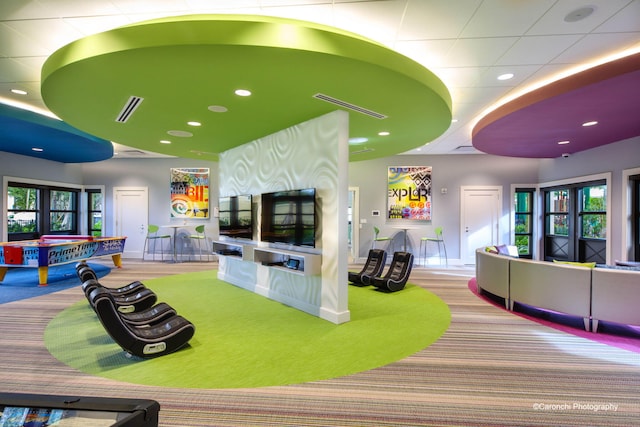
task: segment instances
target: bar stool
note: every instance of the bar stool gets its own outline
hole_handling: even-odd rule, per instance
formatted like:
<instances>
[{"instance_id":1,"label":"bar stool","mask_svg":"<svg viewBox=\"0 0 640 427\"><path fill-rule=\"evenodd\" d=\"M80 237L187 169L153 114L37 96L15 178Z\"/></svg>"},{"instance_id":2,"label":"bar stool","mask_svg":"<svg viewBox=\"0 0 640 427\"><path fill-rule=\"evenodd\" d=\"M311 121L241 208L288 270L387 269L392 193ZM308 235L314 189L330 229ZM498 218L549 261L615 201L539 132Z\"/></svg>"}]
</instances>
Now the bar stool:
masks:
<instances>
[{"instance_id":1,"label":"bar stool","mask_svg":"<svg viewBox=\"0 0 640 427\"><path fill-rule=\"evenodd\" d=\"M376 242L391 241L391 237L381 237L379 236L380 230L379 228L374 226L373 228L374 234L373 240L372 243L372 249L375 249Z\"/></svg>"},{"instance_id":2,"label":"bar stool","mask_svg":"<svg viewBox=\"0 0 640 427\"><path fill-rule=\"evenodd\" d=\"M198 245L200 258L200 261L202 261L202 244L205 244L205 251L207 255L207 261L211 260L210 259L209 251L206 248L207 243L207 239L205 231L205 225L200 225L195 228L196 234L191 234L185 237L194 241L198 241Z\"/></svg>"},{"instance_id":3,"label":"bar stool","mask_svg":"<svg viewBox=\"0 0 640 427\"><path fill-rule=\"evenodd\" d=\"M144 256L146 252L148 246L152 246L149 241L153 242L152 258L155 262L156 245L156 241L160 239L162 261L164 261L164 246L162 242L164 239L168 239L171 244L171 236L167 234L163 235L158 234L159 229L160 227L156 225L150 224L148 226L148 230L144 245L143 252L143 261L145 260Z\"/></svg>"},{"instance_id":4,"label":"bar stool","mask_svg":"<svg viewBox=\"0 0 640 427\"><path fill-rule=\"evenodd\" d=\"M445 266L448 266L448 260L445 243L443 237L443 228L440 226L435 228L435 237L422 237L420 240L420 246L419 255L422 255L423 247L424 244L424 250L423 265L426 265L427 248L428 242L436 242L438 249L438 254L440 261L441 266L442 264L442 252L440 246L441 244L443 249L444 253Z\"/></svg>"}]
</instances>

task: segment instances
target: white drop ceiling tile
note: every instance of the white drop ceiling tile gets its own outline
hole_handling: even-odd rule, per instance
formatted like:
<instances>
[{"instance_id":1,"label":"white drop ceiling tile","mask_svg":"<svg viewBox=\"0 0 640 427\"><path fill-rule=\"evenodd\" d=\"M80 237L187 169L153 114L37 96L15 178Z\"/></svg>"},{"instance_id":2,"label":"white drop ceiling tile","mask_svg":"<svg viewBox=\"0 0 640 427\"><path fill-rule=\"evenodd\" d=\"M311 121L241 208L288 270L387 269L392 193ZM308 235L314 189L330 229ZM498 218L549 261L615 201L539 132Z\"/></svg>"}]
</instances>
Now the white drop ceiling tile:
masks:
<instances>
[{"instance_id":1,"label":"white drop ceiling tile","mask_svg":"<svg viewBox=\"0 0 640 427\"><path fill-rule=\"evenodd\" d=\"M36 70L40 73L42 66L48 57L47 55L36 57L25 57L15 58L16 61L31 69ZM40 77L38 74L38 81Z\"/></svg>"},{"instance_id":2,"label":"white drop ceiling tile","mask_svg":"<svg viewBox=\"0 0 640 427\"><path fill-rule=\"evenodd\" d=\"M479 108L484 108L484 106L488 106L496 102L506 94L510 88L490 87L462 87L457 90L460 103L472 102L479 106Z\"/></svg>"},{"instance_id":3,"label":"white drop ceiling tile","mask_svg":"<svg viewBox=\"0 0 640 427\"><path fill-rule=\"evenodd\" d=\"M521 66L496 66L488 68L476 82L476 85L482 87L496 87L509 88L519 85L540 69L541 65L523 65ZM497 77L507 73L514 73L514 78L507 80L498 80Z\"/></svg>"},{"instance_id":4,"label":"white drop ceiling tile","mask_svg":"<svg viewBox=\"0 0 640 427\"><path fill-rule=\"evenodd\" d=\"M458 128L444 134L444 135L421 147L420 154L449 154L458 147L461 146L471 145L471 131L467 128Z\"/></svg>"},{"instance_id":5,"label":"white drop ceiling tile","mask_svg":"<svg viewBox=\"0 0 640 427\"><path fill-rule=\"evenodd\" d=\"M107 1L68 0L36 0L47 13L47 17L61 17L98 16L119 14L120 10L114 6L113 2Z\"/></svg>"},{"instance_id":6,"label":"white drop ceiling tile","mask_svg":"<svg viewBox=\"0 0 640 427\"><path fill-rule=\"evenodd\" d=\"M17 31L9 26L21 21L11 21L0 24L0 55L3 56L13 57L36 56L48 55L50 50Z\"/></svg>"},{"instance_id":7,"label":"white drop ceiling tile","mask_svg":"<svg viewBox=\"0 0 640 427\"><path fill-rule=\"evenodd\" d=\"M15 21L6 24L31 42L30 43L40 46L50 53L67 44L82 37L84 35L60 19L35 20Z\"/></svg>"},{"instance_id":8,"label":"white drop ceiling tile","mask_svg":"<svg viewBox=\"0 0 640 427\"><path fill-rule=\"evenodd\" d=\"M462 37L492 37L515 36L524 34L555 2L554 0L519 1L506 0L484 0L462 32Z\"/></svg>"},{"instance_id":9,"label":"white drop ceiling tile","mask_svg":"<svg viewBox=\"0 0 640 427\"><path fill-rule=\"evenodd\" d=\"M556 80L562 76L566 76L570 68L565 64L549 64L541 67L524 80L518 90L524 93L532 90Z\"/></svg>"},{"instance_id":10,"label":"white drop ceiling tile","mask_svg":"<svg viewBox=\"0 0 640 427\"><path fill-rule=\"evenodd\" d=\"M259 4L263 7L282 6L300 6L307 5L328 4L327 0L260 0Z\"/></svg>"},{"instance_id":11,"label":"white drop ceiling tile","mask_svg":"<svg viewBox=\"0 0 640 427\"><path fill-rule=\"evenodd\" d=\"M84 36L95 34L130 24L131 22L126 16L118 15L111 15L107 16L91 17L65 18L63 20Z\"/></svg>"},{"instance_id":12,"label":"white drop ceiling tile","mask_svg":"<svg viewBox=\"0 0 640 427\"><path fill-rule=\"evenodd\" d=\"M333 26L333 10L331 4L324 4L322 5L310 5L294 6L272 7L263 7L261 10L262 14L270 16L300 20L329 26Z\"/></svg>"},{"instance_id":13,"label":"white drop ceiling tile","mask_svg":"<svg viewBox=\"0 0 640 427\"><path fill-rule=\"evenodd\" d=\"M0 103L11 105L23 109L51 116L51 113L46 114L47 110L39 95L39 85L23 84L18 86L13 83L0 83ZM11 92L11 90L15 88L27 90L28 94L26 95L18 95Z\"/></svg>"},{"instance_id":14,"label":"white drop ceiling tile","mask_svg":"<svg viewBox=\"0 0 640 427\"><path fill-rule=\"evenodd\" d=\"M640 1L635 0L619 11L613 16L605 21L605 22L596 28L596 32L640 32Z\"/></svg>"},{"instance_id":15,"label":"white drop ceiling tile","mask_svg":"<svg viewBox=\"0 0 640 427\"><path fill-rule=\"evenodd\" d=\"M492 66L501 57L518 41L518 37L500 37L496 38L458 39L448 54L446 60L447 64L454 67L477 66Z\"/></svg>"},{"instance_id":16,"label":"white drop ceiling tile","mask_svg":"<svg viewBox=\"0 0 640 427\"><path fill-rule=\"evenodd\" d=\"M471 18L474 12L481 3L481 0L460 0L452 1L430 0L409 0L407 7L398 36L399 40L447 39L453 39L459 36L467 23Z\"/></svg>"},{"instance_id":17,"label":"white drop ceiling tile","mask_svg":"<svg viewBox=\"0 0 640 427\"><path fill-rule=\"evenodd\" d=\"M627 0L611 0L588 3L582 0L565 0L556 2L554 6L531 28L527 34L533 35L550 34L584 34L592 31L605 22L610 15L617 12L630 2ZM573 22L565 22L564 19L568 14L576 10L591 5L595 5L595 11L589 16L579 21Z\"/></svg>"},{"instance_id":18,"label":"white drop ceiling tile","mask_svg":"<svg viewBox=\"0 0 640 427\"><path fill-rule=\"evenodd\" d=\"M395 39L403 16L405 1L386 1L354 3L345 3L335 4L333 8L334 12L334 26L353 32L377 41L391 40Z\"/></svg>"},{"instance_id":19,"label":"white drop ceiling tile","mask_svg":"<svg viewBox=\"0 0 640 427\"><path fill-rule=\"evenodd\" d=\"M453 119L458 119L458 123L455 123L455 128L452 124L452 132L458 129L464 128L470 120L480 114L485 107L485 105L477 102L465 102L463 97L463 101L455 103L453 114ZM464 120L460 120L459 118L464 118Z\"/></svg>"},{"instance_id":20,"label":"white drop ceiling tile","mask_svg":"<svg viewBox=\"0 0 640 427\"><path fill-rule=\"evenodd\" d=\"M35 1L15 0L2 0L0 3L0 16L2 20L40 19L49 16L48 11Z\"/></svg>"},{"instance_id":21,"label":"white drop ceiling tile","mask_svg":"<svg viewBox=\"0 0 640 427\"><path fill-rule=\"evenodd\" d=\"M0 58L0 70L2 70L2 73L0 73L0 83L6 83L15 82L20 79L20 71L22 71L20 65L10 58Z\"/></svg>"},{"instance_id":22,"label":"white drop ceiling tile","mask_svg":"<svg viewBox=\"0 0 640 427\"><path fill-rule=\"evenodd\" d=\"M560 63L577 64L583 62L590 62L604 57L610 55L614 52L622 51L638 45L639 38L637 33L610 33L608 34L597 34L587 35L575 44L570 51L565 52L554 59L551 63Z\"/></svg>"},{"instance_id":23,"label":"white drop ceiling tile","mask_svg":"<svg viewBox=\"0 0 640 427\"><path fill-rule=\"evenodd\" d=\"M459 67L455 68L436 68L431 70L446 84L450 91L454 88L470 87L476 84L476 83L486 71L488 67Z\"/></svg>"},{"instance_id":24,"label":"white drop ceiling tile","mask_svg":"<svg viewBox=\"0 0 640 427\"><path fill-rule=\"evenodd\" d=\"M137 23L161 18L170 17L184 15L184 13L177 11L160 11L151 10L141 13L129 13L124 16L128 19L130 24Z\"/></svg>"},{"instance_id":25,"label":"white drop ceiling tile","mask_svg":"<svg viewBox=\"0 0 640 427\"><path fill-rule=\"evenodd\" d=\"M136 14L140 13L145 14L150 12L155 13L174 13L185 9L185 2L181 0L138 0L134 1L126 0L110 0L115 6L119 13L132 14Z\"/></svg>"},{"instance_id":26,"label":"white drop ceiling tile","mask_svg":"<svg viewBox=\"0 0 640 427\"><path fill-rule=\"evenodd\" d=\"M28 60L32 58L0 58L0 82L18 82L22 83L31 82L40 82L41 67L36 64L38 63Z\"/></svg>"},{"instance_id":27,"label":"white drop ceiling tile","mask_svg":"<svg viewBox=\"0 0 640 427\"><path fill-rule=\"evenodd\" d=\"M235 0L231 1L227 0L183 0L189 9L228 9L251 8L260 8L260 0ZM117 0L120 1L126 2L130 0Z\"/></svg>"},{"instance_id":28,"label":"white drop ceiling tile","mask_svg":"<svg viewBox=\"0 0 640 427\"><path fill-rule=\"evenodd\" d=\"M436 67L446 67L446 63L445 58L455 43L453 39L445 40L433 40L411 41L397 41L390 46L398 52L414 60L427 68Z\"/></svg>"},{"instance_id":29,"label":"white drop ceiling tile","mask_svg":"<svg viewBox=\"0 0 640 427\"><path fill-rule=\"evenodd\" d=\"M499 65L530 64L545 64L552 60L580 40L582 36L578 35L550 35L548 36L526 36L519 39L495 64Z\"/></svg>"},{"instance_id":30,"label":"white drop ceiling tile","mask_svg":"<svg viewBox=\"0 0 640 427\"><path fill-rule=\"evenodd\" d=\"M31 100L38 99L40 99L40 82L38 81L31 81L29 82L21 82L20 85L23 86L27 93L26 97Z\"/></svg>"}]
</instances>

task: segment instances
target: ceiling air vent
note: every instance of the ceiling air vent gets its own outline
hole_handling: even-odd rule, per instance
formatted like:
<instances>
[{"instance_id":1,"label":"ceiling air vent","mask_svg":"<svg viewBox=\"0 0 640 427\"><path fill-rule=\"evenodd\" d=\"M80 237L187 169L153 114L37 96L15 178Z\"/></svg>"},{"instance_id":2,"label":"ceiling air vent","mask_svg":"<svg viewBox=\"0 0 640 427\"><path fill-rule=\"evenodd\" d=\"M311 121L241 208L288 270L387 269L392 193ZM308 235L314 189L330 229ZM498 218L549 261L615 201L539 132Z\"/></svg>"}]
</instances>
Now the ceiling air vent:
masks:
<instances>
[{"instance_id":1,"label":"ceiling air vent","mask_svg":"<svg viewBox=\"0 0 640 427\"><path fill-rule=\"evenodd\" d=\"M321 93L316 93L318 94L313 95L314 98L322 100L344 108L345 108L379 119L385 119L388 117L385 115L347 102L346 102Z\"/></svg>"},{"instance_id":2,"label":"ceiling air vent","mask_svg":"<svg viewBox=\"0 0 640 427\"><path fill-rule=\"evenodd\" d=\"M126 150L119 152L127 156L146 156L146 154L145 152L140 150L130 149L131 150Z\"/></svg>"},{"instance_id":3,"label":"ceiling air vent","mask_svg":"<svg viewBox=\"0 0 640 427\"><path fill-rule=\"evenodd\" d=\"M476 151L475 147L471 146L464 145L460 146L459 146L453 151L458 152L468 152L466 153L476 152Z\"/></svg>"},{"instance_id":4,"label":"ceiling air vent","mask_svg":"<svg viewBox=\"0 0 640 427\"><path fill-rule=\"evenodd\" d=\"M352 151L349 153L350 155L357 154L361 154L374 151L374 149L372 148L366 148L366 147L360 150Z\"/></svg>"},{"instance_id":5,"label":"ceiling air vent","mask_svg":"<svg viewBox=\"0 0 640 427\"><path fill-rule=\"evenodd\" d=\"M123 108L116 118L116 122L125 123L130 118L133 113L138 107L144 98L139 97L135 96L131 96L125 104Z\"/></svg>"}]
</instances>

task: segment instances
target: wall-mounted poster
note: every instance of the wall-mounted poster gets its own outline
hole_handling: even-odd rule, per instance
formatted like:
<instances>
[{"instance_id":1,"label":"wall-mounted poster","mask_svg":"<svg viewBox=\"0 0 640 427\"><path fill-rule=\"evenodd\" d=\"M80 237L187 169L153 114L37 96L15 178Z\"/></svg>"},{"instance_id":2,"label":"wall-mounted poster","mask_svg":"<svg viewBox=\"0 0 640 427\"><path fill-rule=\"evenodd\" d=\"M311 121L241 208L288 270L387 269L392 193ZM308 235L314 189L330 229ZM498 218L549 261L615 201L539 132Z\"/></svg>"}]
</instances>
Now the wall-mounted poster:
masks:
<instances>
[{"instance_id":1,"label":"wall-mounted poster","mask_svg":"<svg viewBox=\"0 0 640 427\"><path fill-rule=\"evenodd\" d=\"M387 218L392 219L417 220L431 220L432 198L431 186L432 170L432 166L395 166L393 167L388 167L388 209Z\"/></svg>"},{"instance_id":2,"label":"wall-mounted poster","mask_svg":"<svg viewBox=\"0 0 640 427\"><path fill-rule=\"evenodd\" d=\"M197 218L204 219L209 218L209 168L171 168L170 197L170 204L171 218Z\"/></svg>"}]
</instances>

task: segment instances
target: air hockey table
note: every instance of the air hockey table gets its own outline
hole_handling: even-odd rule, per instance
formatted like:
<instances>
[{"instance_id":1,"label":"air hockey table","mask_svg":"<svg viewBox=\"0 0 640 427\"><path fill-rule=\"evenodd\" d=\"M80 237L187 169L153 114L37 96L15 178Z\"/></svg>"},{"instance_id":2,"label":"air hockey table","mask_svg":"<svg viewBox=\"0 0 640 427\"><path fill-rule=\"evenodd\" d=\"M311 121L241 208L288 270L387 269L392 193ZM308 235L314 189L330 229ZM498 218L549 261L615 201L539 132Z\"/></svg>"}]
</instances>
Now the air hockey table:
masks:
<instances>
[{"instance_id":1,"label":"air hockey table","mask_svg":"<svg viewBox=\"0 0 640 427\"><path fill-rule=\"evenodd\" d=\"M67 235L45 235L37 240L31 240L0 243L0 282L2 282L8 269L14 267L29 267L38 268L39 286L46 286L48 279L48 270L49 266L78 262L98 257L111 256L114 264L118 269L122 266L121 257L127 237L102 237Z\"/></svg>"}]
</instances>

